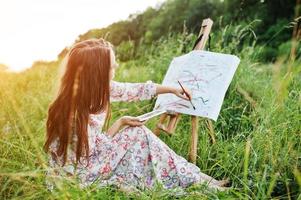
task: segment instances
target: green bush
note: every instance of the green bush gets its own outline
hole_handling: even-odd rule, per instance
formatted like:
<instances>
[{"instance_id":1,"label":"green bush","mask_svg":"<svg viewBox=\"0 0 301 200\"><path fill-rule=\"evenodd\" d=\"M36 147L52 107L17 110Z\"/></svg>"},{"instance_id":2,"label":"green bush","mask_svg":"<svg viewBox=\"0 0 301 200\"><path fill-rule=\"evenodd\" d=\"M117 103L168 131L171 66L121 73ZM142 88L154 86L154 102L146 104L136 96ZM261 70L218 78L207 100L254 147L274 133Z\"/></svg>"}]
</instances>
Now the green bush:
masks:
<instances>
[{"instance_id":1,"label":"green bush","mask_svg":"<svg viewBox=\"0 0 301 200\"><path fill-rule=\"evenodd\" d=\"M127 61L131 59L133 59L134 54L135 50L135 47L134 42L129 40L130 41L125 41L118 45L116 49L116 54L117 58L121 61Z\"/></svg>"}]
</instances>

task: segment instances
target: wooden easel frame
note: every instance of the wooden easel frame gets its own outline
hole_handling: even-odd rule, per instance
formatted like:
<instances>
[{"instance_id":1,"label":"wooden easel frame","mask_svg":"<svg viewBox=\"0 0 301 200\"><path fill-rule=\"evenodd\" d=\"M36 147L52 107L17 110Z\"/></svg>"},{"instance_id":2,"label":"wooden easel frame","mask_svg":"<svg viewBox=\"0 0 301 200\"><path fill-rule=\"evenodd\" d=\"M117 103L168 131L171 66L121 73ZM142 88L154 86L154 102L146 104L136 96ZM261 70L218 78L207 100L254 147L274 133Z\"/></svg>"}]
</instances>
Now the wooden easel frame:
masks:
<instances>
[{"instance_id":1,"label":"wooden easel frame","mask_svg":"<svg viewBox=\"0 0 301 200\"><path fill-rule=\"evenodd\" d=\"M158 123L154 131L154 132L157 136L159 135L161 130L171 135L174 131L180 118L180 114L175 112L169 112L161 115ZM193 163L196 163L197 152L198 138L198 118L195 116L191 116L191 132L192 130L191 138L191 142L188 159ZM194 49L197 50L203 50L209 37L209 34L211 30L213 23L213 21L209 18L202 20L202 24L201 29L199 33L199 38L202 34L202 39L198 42ZM204 119L208 128L212 143L215 143L215 135L213 126L212 122L208 119ZM167 118L168 117L169 117L169 121L167 127L164 123L164 122Z\"/></svg>"}]
</instances>

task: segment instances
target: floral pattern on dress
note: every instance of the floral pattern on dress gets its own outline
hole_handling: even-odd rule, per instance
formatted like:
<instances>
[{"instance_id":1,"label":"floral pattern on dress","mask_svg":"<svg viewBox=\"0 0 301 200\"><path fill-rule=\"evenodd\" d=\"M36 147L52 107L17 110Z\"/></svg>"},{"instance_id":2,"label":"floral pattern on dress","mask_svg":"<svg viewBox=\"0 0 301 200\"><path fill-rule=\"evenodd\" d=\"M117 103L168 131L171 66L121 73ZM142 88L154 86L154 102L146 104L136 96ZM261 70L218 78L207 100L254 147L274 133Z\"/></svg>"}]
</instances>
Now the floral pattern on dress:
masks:
<instances>
[{"instance_id":1,"label":"floral pattern on dress","mask_svg":"<svg viewBox=\"0 0 301 200\"><path fill-rule=\"evenodd\" d=\"M156 183L160 183L166 188L172 188L179 187L184 188L194 183L208 182L209 186L214 187L218 187L216 181L209 176L202 173L198 167L177 154L155 135L146 126L134 127L127 126L122 129L113 137L108 136L106 133L101 131L105 118L106 113L92 114L91 113L88 126L89 152L89 161L82 157L79 164L75 167L75 152L68 149L67 160L65 166L61 167L62 159L56 161L49 155L49 163L51 168L56 168L61 176L72 175L76 175L78 178L82 187L88 186L94 183L98 184L99 186L114 185L126 187L147 188L153 188ZM124 101L127 102L150 99L156 95L156 84L150 81L143 83L124 83L113 81L111 83L111 91L110 102ZM55 153L59 141L55 141L50 147L50 152Z\"/></svg>"}]
</instances>

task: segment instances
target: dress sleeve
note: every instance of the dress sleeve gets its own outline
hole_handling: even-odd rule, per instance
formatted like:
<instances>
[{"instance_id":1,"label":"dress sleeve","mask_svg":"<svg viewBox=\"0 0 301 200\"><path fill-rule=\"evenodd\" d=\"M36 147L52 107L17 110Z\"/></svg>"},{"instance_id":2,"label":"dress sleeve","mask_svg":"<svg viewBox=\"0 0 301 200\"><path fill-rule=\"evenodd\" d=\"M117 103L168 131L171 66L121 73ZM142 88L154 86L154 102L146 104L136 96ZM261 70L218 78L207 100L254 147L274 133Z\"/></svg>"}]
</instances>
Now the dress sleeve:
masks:
<instances>
[{"instance_id":1,"label":"dress sleeve","mask_svg":"<svg viewBox=\"0 0 301 200\"><path fill-rule=\"evenodd\" d=\"M123 101L128 102L142 100L148 100L152 98L156 95L156 84L149 80L150 81L148 81L144 83L133 83L123 82L111 81L110 90L110 101L113 102Z\"/></svg>"}]
</instances>

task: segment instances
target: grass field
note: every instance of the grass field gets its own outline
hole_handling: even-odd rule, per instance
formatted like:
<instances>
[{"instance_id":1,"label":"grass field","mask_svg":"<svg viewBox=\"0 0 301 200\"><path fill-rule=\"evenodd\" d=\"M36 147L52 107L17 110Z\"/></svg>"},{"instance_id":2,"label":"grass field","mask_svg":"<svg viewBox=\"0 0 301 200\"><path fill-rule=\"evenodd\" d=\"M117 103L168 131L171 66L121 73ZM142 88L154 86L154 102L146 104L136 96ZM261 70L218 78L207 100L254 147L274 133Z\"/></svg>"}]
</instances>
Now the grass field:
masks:
<instances>
[{"instance_id":1,"label":"grass field","mask_svg":"<svg viewBox=\"0 0 301 200\"><path fill-rule=\"evenodd\" d=\"M254 45L244 46L236 50L236 42L242 38L234 38L225 48L223 44L224 32L213 34L213 44L212 51L232 53L241 58L241 62L237 70L234 78L228 90L218 119L214 126L217 142L211 145L207 129L202 120L199 124L199 138L197 164L203 172L219 179L229 177L232 182L233 189L227 192L213 193L201 187L193 187L186 190L191 193L181 199L258 199L277 198L300 199L301 181L301 62L288 62L281 57L274 63L261 63L258 57L261 48ZM45 134L45 125L48 105L52 100L57 83L59 79L58 62L54 62L46 65L40 64L22 73L10 73L0 72L0 199L129 199L174 199L171 194L159 187L152 191L130 194L125 193L112 188L97 189L93 187L82 190L72 182L64 183L52 193L48 192L44 183L45 179L44 172L47 167L46 156L42 150ZM160 83L163 79L172 57L189 51L196 36L188 34L170 36L157 42L150 48L141 47L139 57L124 63L120 63L121 67L117 71L116 80L122 81L141 82L149 80ZM175 133L171 138L161 133L160 138L169 145L172 149L183 157L187 158L190 139L190 116L182 116ZM135 103L113 103L113 121L120 116L127 115L135 116L152 110L156 99ZM154 128L158 118L154 118L147 123L147 127ZM236 31L244 31L242 28Z\"/></svg>"}]
</instances>

